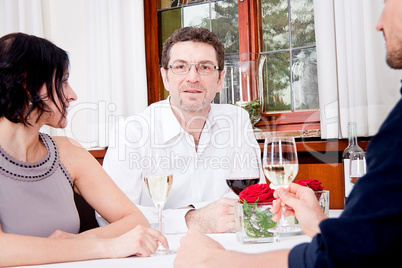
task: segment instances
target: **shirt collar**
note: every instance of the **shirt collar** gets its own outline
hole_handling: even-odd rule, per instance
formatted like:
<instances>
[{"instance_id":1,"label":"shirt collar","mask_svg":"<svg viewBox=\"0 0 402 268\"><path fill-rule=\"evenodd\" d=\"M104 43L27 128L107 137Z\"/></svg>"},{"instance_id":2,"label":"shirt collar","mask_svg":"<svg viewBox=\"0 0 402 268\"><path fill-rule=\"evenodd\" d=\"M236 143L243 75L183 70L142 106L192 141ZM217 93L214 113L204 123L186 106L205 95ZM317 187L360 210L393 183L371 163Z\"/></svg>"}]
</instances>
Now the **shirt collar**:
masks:
<instances>
[{"instance_id":1,"label":"shirt collar","mask_svg":"<svg viewBox=\"0 0 402 268\"><path fill-rule=\"evenodd\" d=\"M163 142L166 143L170 140L179 135L183 134L184 130L181 126L174 114L172 109L170 105L170 96L165 100L160 101L161 108L159 112L159 116L161 124Z\"/></svg>"},{"instance_id":2,"label":"shirt collar","mask_svg":"<svg viewBox=\"0 0 402 268\"><path fill-rule=\"evenodd\" d=\"M170 104L170 96L165 100L160 101L160 108L162 108L158 113L158 115L161 120L162 136L164 144L165 143L179 135L183 135L185 131L181 126L179 122L174 114ZM216 122L215 120L216 112L215 105L211 103L211 107L209 112L204 126L203 131L209 131Z\"/></svg>"},{"instance_id":3,"label":"shirt collar","mask_svg":"<svg viewBox=\"0 0 402 268\"><path fill-rule=\"evenodd\" d=\"M214 104L211 104L209 114L208 112L207 118L204 127L203 131L204 130L208 130L213 127L214 124L216 123L215 118L218 115L215 108L216 108Z\"/></svg>"}]
</instances>

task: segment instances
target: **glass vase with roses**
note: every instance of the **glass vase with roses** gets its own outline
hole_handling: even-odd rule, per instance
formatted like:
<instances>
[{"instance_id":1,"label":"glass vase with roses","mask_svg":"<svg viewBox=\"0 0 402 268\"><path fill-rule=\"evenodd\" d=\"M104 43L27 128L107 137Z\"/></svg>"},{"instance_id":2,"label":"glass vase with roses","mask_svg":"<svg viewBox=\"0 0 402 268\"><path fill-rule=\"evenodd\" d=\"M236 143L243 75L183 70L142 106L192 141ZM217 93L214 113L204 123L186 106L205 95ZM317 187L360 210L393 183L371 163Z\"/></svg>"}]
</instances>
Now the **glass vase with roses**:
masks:
<instances>
[{"instance_id":1,"label":"glass vase with roses","mask_svg":"<svg viewBox=\"0 0 402 268\"><path fill-rule=\"evenodd\" d=\"M318 180L314 179L308 179L304 180L300 180L295 182L295 183L309 188L313 190L322 209L324 213L328 216L329 216L329 192L328 190L324 190L324 188L321 184L323 183Z\"/></svg>"},{"instance_id":2,"label":"glass vase with roses","mask_svg":"<svg viewBox=\"0 0 402 268\"><path fill-rule=\"evenodd\" d=\"M238 241L245 244L254 243L279 242L279 234L268 230L276 226L276 222L272 220L273 214L272 212L271 214L272 202L275 199L273 195L274 191L266 184L257 184L249 186L239 194L239 200L235 206L236 232L236 236Z\"/></svg>"}]
</instances>

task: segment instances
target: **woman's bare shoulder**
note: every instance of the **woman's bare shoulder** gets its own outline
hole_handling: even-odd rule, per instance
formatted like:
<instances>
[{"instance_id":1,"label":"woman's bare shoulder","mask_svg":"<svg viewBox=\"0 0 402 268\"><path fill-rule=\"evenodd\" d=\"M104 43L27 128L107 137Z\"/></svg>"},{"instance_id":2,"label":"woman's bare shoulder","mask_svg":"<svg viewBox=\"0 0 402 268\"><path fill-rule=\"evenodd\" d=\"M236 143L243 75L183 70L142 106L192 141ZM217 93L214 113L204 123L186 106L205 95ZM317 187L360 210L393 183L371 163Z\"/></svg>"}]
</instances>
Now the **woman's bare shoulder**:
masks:
<instances>
[{"instance_id":1,"label":"woman's bare shoulder","mask_svg":"<svg viewBox=\"0 0 402 268\"><path fill-rule=\"evenodd\" d=\"M54 139L56 143L59 148L59 150L70 150L74 151L77 150L81 151L86 149L77 141L75 139L63 136L53 136L52 138Z\"/></svg>"}]
</instances>

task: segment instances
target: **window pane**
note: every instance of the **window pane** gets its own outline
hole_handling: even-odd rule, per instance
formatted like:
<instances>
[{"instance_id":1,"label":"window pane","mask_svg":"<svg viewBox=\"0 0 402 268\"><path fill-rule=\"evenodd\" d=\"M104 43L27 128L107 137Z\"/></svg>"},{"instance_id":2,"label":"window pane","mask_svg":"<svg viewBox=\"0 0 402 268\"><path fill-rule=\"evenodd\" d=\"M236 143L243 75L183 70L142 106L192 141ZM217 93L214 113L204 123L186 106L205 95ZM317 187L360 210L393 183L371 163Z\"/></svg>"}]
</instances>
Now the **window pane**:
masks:
<instances>
[{"instance_id":1,"label":"window pane","mask_svg":"<svg viewBox=\"0 0 402 268\"><path fill-rule=\"evenodd\" d=\"M281 52L268 54L267 55L266 63L264 67L264 72L263 76L264 80L263 92L264 96L264 103L265 109L263 110L267 112L280 111L284 111L291 110L291 100L290 77L290 56L289 52Z\"/></svg>"},{"instance_id":2,"label":"window pane","mask_svg":"<svg viewBox=\"0 0 402 268\"><path fill-rule=\"evenodd\" d=\"M289 49L289 29L288 6L288 0L261 0L262 21L263 43L263 51L271 51L281 49Z\"/></svg>"},{"instance_id":3,"label":"window pane","mask_svg":"<svg viewBox=\"0 0 402 268\"><path fill-rule=\"evenodd\" d=\"M157 0L157 9L162 9L169 8L171 7L171 3L173 3L169 0Z\"/></svg>"},{"instance_id":4,"label":"window pane","mask_svg":"<svg viewBox=\"0 0 402 268\"><path fill-rule=\"evenodd\" d=\"M225 53L237 53L239 50L239 41L238 18L238 9L237 0L223 0L225 1L215 2L211 4L211 17L212 31L217 34L218 38L222 41L225 47Z\"/></svg>"},{"instance_id":5,"label":"window pane","mask_svg":"<svg viewBox=\"0 0 402 268\"><path fill-rule=\"evenodd\" d=\"M171 9L173 10L168 10L160 12L159 11L160 38L161 42L160 43L161 47L160 48L160 52L163 45L163 44L166 40L174 31L175 30L181 28L181 9Z\"/></svg>"},{"instance_id":6,"label":"window pane","mask_svg":"<svg viewBox=\"0 0 402 268\"><path fill-rule=\"evenodd\" d=\"M181 28L181 9L170 9L172 10L167 10L159 12L158 11L159 17L159 41L160 39L159 46L159 59L161 59L161 55L163 46L163 44L170 35L177 29ZM164 99L166 99L169 94L164 88Z\"/></svg>"},{"instance_id":7,"label":"window pane","mask_svg":"<svg viewBox=\"0 0 402 268\"><path fill-rule=\"evenodd\" d=\"M189 5L198 3L203 2L208 2L208 0L181 0L184 5L187 1L187 5L188 3Z\"/></svg>"},{"instance_id":8,"label":"window pane","mask_svg":"<svg viewBox=\"0 0 402 268\"><path fill-rule=\"evenodd\" d=\"M208 29L210 29L210 7L209 3L205 3L205 4L196 5L192 6L187 6L183 8L183 27L192 26L196 27L200 27Z\"/></svg>"},{"instance_id":9,"label":"window pane","mask_svg":"<svg viewBox=\"0 0 402 268\"><path fill-rule=\"evenodd\" d=\"M214 103L229 103L233 104L240 99L240 79L239 58L239 54L233 54L231 55L226 55L225 60L225 64L224 68L226 72L225 74L223 87L221 92L217 94L214 100Z\"/></svg>"},{"instance_id":10,"label":"window pane","mask_svg":"<svg viewBox=\"0 0 402 268\"><path fill-rule=\"evenodd\" d=\"M317 72L316 49L314 48L308 48L310 49L296 50L294 51L292 57L293 90L294 92L294 110L307 109L314 109L319 108L319 104L317 80Z\"/></svg>"},{"instance_id":11,"label":"window pane","mask_svg":"<svg viewBox=\"0 0 402 268\"><path fill-rule=\"evenodd\" d=\"M315 34L314 19L313 0L291 0L291 11L292 43L292 47L296 47L307 46L315 45Z\"/></svg>"}]
</instances>

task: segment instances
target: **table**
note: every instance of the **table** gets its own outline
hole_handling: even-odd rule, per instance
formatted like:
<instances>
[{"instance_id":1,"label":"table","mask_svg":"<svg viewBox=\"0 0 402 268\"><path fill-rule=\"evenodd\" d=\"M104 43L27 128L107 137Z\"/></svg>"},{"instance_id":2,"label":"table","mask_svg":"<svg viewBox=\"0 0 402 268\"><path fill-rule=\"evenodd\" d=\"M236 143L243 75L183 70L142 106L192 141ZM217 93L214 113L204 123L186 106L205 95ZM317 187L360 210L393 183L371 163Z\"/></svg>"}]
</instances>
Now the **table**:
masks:
<instances>
[{"instance_id":1,"label":"table","mask_svg":"<svg viewBox=\"0 0 402 268\"><path fill-rule=\"evenodd\" d=\"M128 267L132 268L134 267L149 268L153 267L162 268L160 267L167 268L173 267L174 260L176 255L170 255L166 256L155 256L147 258L133 257L118 259L104 259L85 261L60 263L43 265L27 266L22 267L40 268L107 268L114 267L112 268ZM280 242L276 243L253 244L243 245L237 241L235 233L224 233L222 234L210 234L208 236L217 241L226 249L247 253L259 253L283 249L289 249L301 243L310 242L312 239L302 233L297 235L287 236L281 235ZM180 239L186 234L178 234L176 235L166 235L171 249L176 250L180 247ZM330 217L337 217L341 214L342 210L330 210Z\"/></svg>"}]
</instances>

